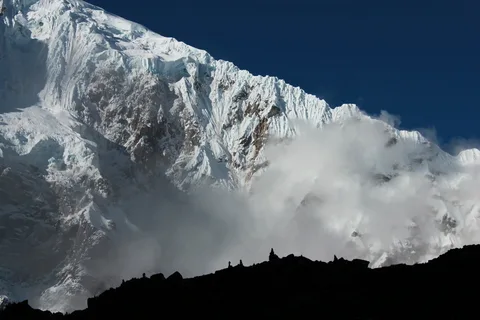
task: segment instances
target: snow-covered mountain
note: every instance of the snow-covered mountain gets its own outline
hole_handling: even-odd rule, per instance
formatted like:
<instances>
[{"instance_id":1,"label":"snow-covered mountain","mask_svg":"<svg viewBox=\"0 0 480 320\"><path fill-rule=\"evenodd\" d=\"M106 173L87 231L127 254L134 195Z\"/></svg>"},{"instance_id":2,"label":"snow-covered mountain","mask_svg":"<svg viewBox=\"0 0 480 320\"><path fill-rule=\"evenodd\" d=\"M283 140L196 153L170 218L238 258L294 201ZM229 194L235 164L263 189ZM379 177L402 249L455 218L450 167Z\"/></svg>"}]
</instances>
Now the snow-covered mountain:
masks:
<instances>
[{"instance_id":1,"label":"snow-covered mountain","mask_svg":"<svg viewBox=\"0 0 480 320\"><path fill-rule=\"evenodd\" d=\"M475 192L480 151L472 148L452 157L418 133L397 130L383 118L372 118L350 104L332 108L324 101L274 77L254 76L229 62L213 59L208 53L154 32L79 0L0 0L0 157L0 293L12 299L29 298L32 305L62 311L85 307L86 297L123 279L140 273L178 269L193 274L210 271L231 259L258 260L274 245L279 252L301 251L315 258L328 259L334 254L369 259L374 267L390 263L426 261L452 247L478 241L477 220L480 197Z\"/></svg>"}]
</instances>

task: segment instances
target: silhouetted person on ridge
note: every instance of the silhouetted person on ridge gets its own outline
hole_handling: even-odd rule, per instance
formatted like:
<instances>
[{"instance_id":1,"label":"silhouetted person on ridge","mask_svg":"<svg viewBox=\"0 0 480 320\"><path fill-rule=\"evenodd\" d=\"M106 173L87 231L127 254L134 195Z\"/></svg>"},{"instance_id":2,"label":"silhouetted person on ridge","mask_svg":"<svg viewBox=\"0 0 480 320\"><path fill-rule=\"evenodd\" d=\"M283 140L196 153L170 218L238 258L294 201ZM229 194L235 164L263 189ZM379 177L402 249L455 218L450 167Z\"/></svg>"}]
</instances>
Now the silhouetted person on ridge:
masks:
<instances>
[{"instance_id":1,"label":"silhouetted person on ridge","mask_svg":"<svg viewBox=\"0 0 480 320\"><path fill-rule=\"evenodd\" d=\"M238 266L243 267L243 263L241 259Z\"/></svg>"},{"instance_id":2,"label":"silhouetted person on ridge","mask_svg":"<svg viewBox=\"0 0 480 320\"><path fill-rule=\"evenodd\" d=\"M228 268L229 268L233 267L231 265L231 263L232 262L228 261Z\"/></svg>"},{"instance_id":3,"label":"silhouetted person on ridge","mask_svg":"<svg viewBox=\"0 0 480 320\"><path fill-rule=\"evenodd\" d=\"M273 248L272 248L269 255L269 261L272 261L279 260L279 258L274 252Z\"/></svg>"}]
</instances>

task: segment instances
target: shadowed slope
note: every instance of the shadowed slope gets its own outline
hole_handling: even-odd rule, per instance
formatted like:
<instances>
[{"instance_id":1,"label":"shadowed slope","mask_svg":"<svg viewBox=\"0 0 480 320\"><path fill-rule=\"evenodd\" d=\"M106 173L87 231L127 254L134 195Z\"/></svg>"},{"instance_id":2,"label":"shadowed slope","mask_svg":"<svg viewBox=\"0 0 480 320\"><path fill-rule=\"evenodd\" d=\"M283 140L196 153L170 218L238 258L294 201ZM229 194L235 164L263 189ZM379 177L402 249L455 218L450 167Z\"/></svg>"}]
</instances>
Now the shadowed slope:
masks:
<instances>
[{"instance_id":1,"label":"shadowed slope","mask_svg":"<svg viewBox=\"0 0 480 320\"><path fill-rule=\"evenodd\" d=\"M26 302L8 305L2 315L2 319L110 319L118 317L141 319L156 319L169 316L184 317L189 316L222 318L249 317L286 317L312 316L334 319L342 318L357 319L437 318L448 319L473 315L469 308L474 305L477 287L480 281L475 272L480 266L480 246L468 246L461 249L454 249L429 263L410 266L399 265L369 270L367 262L360 260L347 261L335 257L333 262L326 263L292 255L279 259L272 251L269 261L247 267L240 264L206 275L189 279L185 279L177 272L166 278L161 274L129 280L116 289L109 289L98 296L88 300L88 308L68 315L54 314L32 309Z\"/></svg>"}]
</instances>

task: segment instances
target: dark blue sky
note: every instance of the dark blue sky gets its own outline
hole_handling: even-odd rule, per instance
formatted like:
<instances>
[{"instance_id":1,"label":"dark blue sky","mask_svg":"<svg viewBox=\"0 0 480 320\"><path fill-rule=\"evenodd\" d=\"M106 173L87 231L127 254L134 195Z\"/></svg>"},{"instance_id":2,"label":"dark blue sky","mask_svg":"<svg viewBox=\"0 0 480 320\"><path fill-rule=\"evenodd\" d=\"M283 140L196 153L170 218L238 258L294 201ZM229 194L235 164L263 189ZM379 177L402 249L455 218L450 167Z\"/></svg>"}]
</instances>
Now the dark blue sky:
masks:
<instances>
[{"instance_id":1,"label":"dark blue sky","mask_svg":"<svg viewBox=\"0 0 480 320\"><path fill-rule=\"evenodd\" d=\"M195 47L206 50L215 58L227 60L255 74L276 76L326 100L332 106L349 102L356 103L369 114L377 114L383 109L400 116L402 129L435 128L442 143L457 137L470 138L479 137L480 97L480 0L382 0L247 0L237 1L215 0L181 0L177 1L147 0L130 1L120 0L90 0L90 2L116 14L144 25L161 35L173 37Z\"/></svg>"}]
</instances>

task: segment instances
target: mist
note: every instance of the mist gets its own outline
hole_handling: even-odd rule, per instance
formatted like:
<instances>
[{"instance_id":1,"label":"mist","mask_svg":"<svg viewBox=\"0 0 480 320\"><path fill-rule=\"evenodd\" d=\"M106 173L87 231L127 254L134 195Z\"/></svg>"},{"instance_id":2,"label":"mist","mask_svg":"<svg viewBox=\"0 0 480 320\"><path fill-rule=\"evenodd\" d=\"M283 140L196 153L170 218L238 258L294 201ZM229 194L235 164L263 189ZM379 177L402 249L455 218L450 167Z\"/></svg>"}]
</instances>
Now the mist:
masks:
<instances>
[{"instance_id":1,"label":"mist","mask_svg":"<svg viewBox=\"0 0 480 320\"><path fill-rule=\"evenodd\" d=\"M440 149L419 135L403 135L392 126L400 124L399 119L385 112L376 118L364 118L329 124L319 130L301 122L295 123L297 138L281 144L267 143L261 156L270 163L265 170L253 178L250 189L230 191L217 188L201 187L187 194L175 190L165 182L160 183L153 191L132 199L125 205L130 212L129 220L138 230L130 236L116 238L109 253L95 261L94 274L111 285L117 285L120 280L161 272L167 276L177 270L187 277L196 276L227 267L229 260L235 266L241 259L246 265L264 261L272 247L280 255L294 254L303 255L316 260L331 261L333 256L365 259L371 262L371 267L385 266L394 263L409 263L424 262L441 254L450 248L479 242L478 223L480 196L476 191L480 188L480 166L459 166L455 158L445 153L442 164L427 160Z\"/></svg>"}]
</instances>

